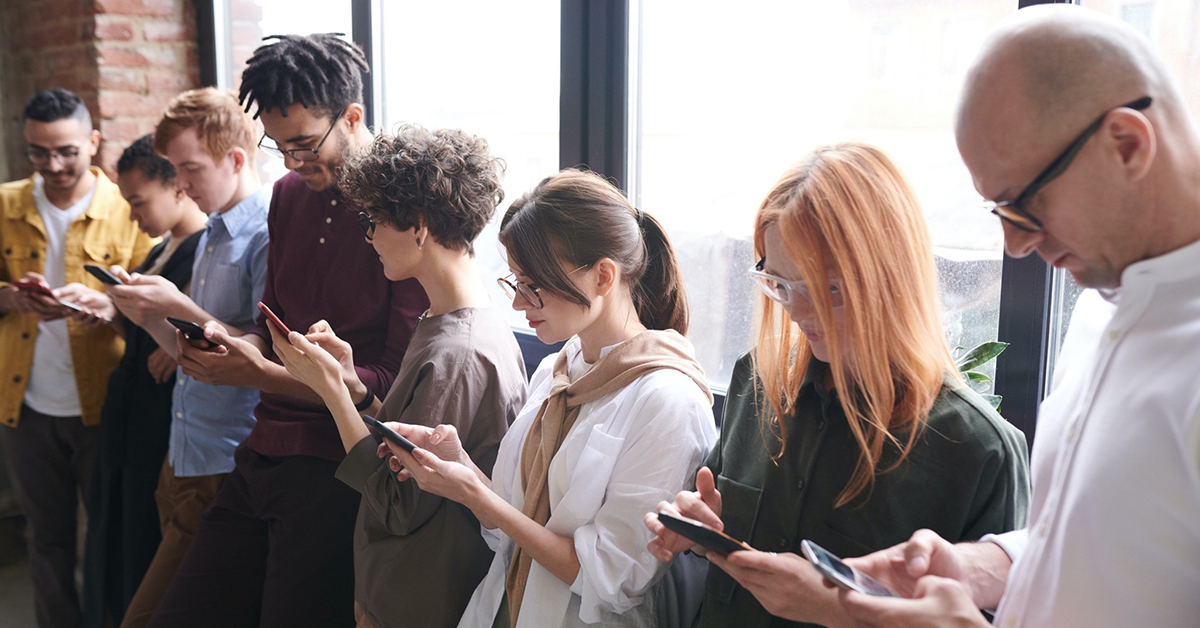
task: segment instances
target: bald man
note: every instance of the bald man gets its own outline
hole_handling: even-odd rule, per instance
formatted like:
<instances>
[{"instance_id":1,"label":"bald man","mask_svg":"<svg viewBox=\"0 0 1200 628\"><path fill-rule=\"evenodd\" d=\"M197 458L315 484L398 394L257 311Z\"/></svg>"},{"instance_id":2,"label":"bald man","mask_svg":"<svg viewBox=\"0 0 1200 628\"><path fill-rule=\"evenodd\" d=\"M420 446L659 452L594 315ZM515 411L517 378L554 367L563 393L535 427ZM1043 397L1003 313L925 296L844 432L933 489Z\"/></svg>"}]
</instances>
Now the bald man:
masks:
<instances>
[{"instance_id":1,"label":"bald man","mask_svg":"<svg viewBox=\"0 0 1200 628\"><path fill-rule=\"evenodd\" d=\"M850 562L912 600L841 593L844 608L864 626L988 626L978 608L997 608L997 626L1193 628L1200 624L1200 297L1200 135L1164 65L1141 35L1125 24L1075 6L1061 4L1021 9L989 38L967 78L956 126L958 147L978 189L1002 221L1008 253L1018 258L1036 252L1054 267L1067 269L1081 286L1099 288L1116 307L1111 320L1085 354L1083 367L1068 373L1041 409L1037 445L1033 451L1033 494L1028 529L954 546L925 530L903 544Z\"/></svg>"}]
</instances>

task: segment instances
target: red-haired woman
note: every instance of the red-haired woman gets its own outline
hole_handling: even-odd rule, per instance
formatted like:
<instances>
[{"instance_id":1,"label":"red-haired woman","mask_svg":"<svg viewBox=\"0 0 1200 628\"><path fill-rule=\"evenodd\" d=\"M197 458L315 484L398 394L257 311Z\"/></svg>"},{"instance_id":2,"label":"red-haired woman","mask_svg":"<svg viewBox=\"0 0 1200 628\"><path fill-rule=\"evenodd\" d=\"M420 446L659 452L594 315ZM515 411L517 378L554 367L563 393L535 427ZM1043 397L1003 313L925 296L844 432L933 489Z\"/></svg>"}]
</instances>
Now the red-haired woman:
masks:
<instances>
[{"instance_id":1,"label":"red-haired woman","mask_svg":"<svg viewBox=\"0 0 1200 628\"><path fill-rule=\"evenodd\" d=\"M720 441L698 474L696 492L684 492L658 508L708 523L758 550L708 555L712 563L701 608L700 626L848 626L835 594L799 553L800 541L808 539L840 556L858 556L906 540L916 529L929 528L956 542L1023 526L1028 502L1027 452L1023 436L962 382L948 349L940 323L936 273L927 228L914 193L894 164L878 149L860 144L842 144L817 150L785 173L761 205L756 219L754 276L761 290L757 347L738 361L728 390ZM664 528L650 512L646 525L658 535L648 546L662 560L686 549L704 551Z\"/></svg>"}]
</instances>

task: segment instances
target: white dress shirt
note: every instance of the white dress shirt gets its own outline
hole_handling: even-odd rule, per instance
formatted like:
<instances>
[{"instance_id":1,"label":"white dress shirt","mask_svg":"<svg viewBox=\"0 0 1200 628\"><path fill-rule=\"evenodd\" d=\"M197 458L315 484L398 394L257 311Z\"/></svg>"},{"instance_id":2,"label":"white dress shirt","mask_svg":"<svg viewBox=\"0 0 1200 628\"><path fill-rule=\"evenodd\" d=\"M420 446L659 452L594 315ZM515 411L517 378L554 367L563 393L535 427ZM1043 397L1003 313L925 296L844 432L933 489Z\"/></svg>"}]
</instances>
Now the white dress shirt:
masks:
<instances>
[{"instance_id":1,"label":"white dress shirt","mask_svg":"<svg viewBox=\"0 0 1200 628\"><path fill-rule=\"evenodd\" d=\"M1120 290L1108 296L1117 308L1079 367L1064 370L1061 385L1042 404L1032 462L1033 496L1028 529L994 539L1015 559L995 622L1002 627L1084 628L1115 627L1193 628L1200 625L1200 242L1162 256L1134 264L1124 271Z\"/></svg>"},{"instance_id":2,"label":"white dress shirt","mask_svg":"<svg viewBox=\"0 0 1200 628\"><path fill-rule=\"evenodd\" d=\"M694 482L694 474L716 441L715 426L708 398L689 377L673 369L651 371L621 389L581 406L579 416L550 465L548 480L552 513L546 527L561 536L573 538L581 569L574 583L567 584L533 561L516 628L541 628L599 623L618 626L654 626L651 589L668 568L645 549L652 536L643 524L643 515ZM549 392L556 353L545 358L531 378L529 399L502 441L492 477L492 489L518 509L523 507L523 492L520 476L520 453L532 422ZM482 530L495 554L490 570L472 596L459 628L491 628L505 591L505 580L515 544L499 530ZM578 338L573 338L563 349L568 355L568 372L573 382L590 367L583 359Z\"/></svg>"}]
</instances>

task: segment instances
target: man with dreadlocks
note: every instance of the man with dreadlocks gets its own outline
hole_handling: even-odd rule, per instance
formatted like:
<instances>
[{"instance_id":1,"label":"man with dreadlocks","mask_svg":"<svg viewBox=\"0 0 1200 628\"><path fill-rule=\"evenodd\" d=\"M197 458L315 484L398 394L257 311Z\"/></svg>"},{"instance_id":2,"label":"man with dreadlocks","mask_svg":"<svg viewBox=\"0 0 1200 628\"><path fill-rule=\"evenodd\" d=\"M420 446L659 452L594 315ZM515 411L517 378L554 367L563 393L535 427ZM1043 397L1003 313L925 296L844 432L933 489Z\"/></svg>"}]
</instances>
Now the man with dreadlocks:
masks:
<instances>
[{"instance_id":1,"label":"man with dreadlocks","mask_svg":"<svg viewBox=\"0 0 1200 628\"><path fill-rule=\"evenodd\" d=\"M334 477L344 454L335 422L316 392L291 377L273 355L267 319L260 316L255 327L239 338L228 334L217 322L206 323L206 336L220 347L209 351L180 340L179 363L185 374L210 384L248 386L261 390L256 426L235 453L235 466L206 513L192 545L149 626L153 628L210 627L353 626L353 536L360 495ZM331 33L311 36L282 36L255 51L244 72L239 96L248 111L256 106L266 134L260 145L281 154L290 173L275 184L268 219L270 237L266 283L261 300L290 328L302 332L337 357L359 412L374 413L394 380L417 316L429 306L424 293L414 280L389 283L377 255L356 224L358 208L337 189L338 172L350 152L370 142L371 135L364 122L361 73L369 69L360 49Z\"/></svg>"}]
</instances>

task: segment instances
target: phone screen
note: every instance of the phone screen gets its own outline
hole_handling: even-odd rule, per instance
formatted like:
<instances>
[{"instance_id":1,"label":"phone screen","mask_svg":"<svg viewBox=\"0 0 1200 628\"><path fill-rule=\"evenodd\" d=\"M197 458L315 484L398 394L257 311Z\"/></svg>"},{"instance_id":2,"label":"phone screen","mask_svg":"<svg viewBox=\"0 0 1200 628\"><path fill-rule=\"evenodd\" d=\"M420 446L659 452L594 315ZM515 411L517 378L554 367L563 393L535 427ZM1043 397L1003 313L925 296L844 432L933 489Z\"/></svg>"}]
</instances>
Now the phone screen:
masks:
<instances>
[{"instance_id":1,"label":"phone screen","mask_svg":"<svg viewBox=\"0 0 1200 628\"><path fill-rule=\"evenodd\" d=\"M839 558L818 545L808 540L804 540L800 545L803 553L820 573L833 583L841 588L871 595L887 597L897 597L894 593L881 584L863 573L858 571L846 564Z\"/></svg>"}]
</instances>

